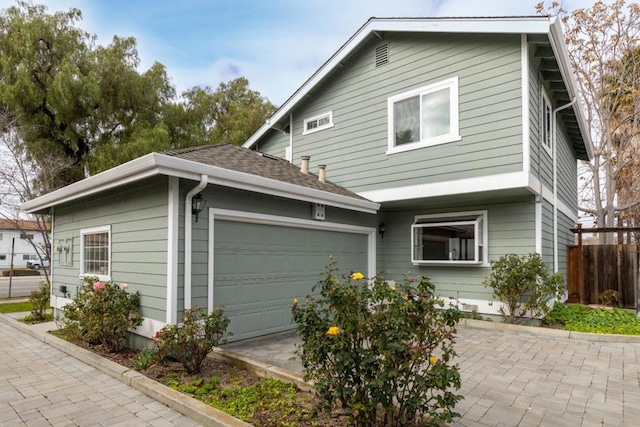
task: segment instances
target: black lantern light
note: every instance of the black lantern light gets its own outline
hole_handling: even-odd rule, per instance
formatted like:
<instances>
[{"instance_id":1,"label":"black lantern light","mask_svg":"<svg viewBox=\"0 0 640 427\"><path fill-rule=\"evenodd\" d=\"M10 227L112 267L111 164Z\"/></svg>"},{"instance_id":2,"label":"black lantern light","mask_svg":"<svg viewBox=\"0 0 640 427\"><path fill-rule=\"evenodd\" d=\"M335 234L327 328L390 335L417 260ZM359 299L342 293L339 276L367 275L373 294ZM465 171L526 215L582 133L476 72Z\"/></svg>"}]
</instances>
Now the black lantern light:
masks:
<instances>
[{"instance_id":1,"label":"black lantern light","mask_svg":"<svg viewBox=\"0 0 640 427\"><path fill-rule=\"evenodd\" d=\"M199 194L194 195L192 199L192 214L195 215L195 221L198 222L198 218L199 214L204 208L206 204L206 200L202 197L201 193L197 193Z\"/></svg>"}]
</instances>

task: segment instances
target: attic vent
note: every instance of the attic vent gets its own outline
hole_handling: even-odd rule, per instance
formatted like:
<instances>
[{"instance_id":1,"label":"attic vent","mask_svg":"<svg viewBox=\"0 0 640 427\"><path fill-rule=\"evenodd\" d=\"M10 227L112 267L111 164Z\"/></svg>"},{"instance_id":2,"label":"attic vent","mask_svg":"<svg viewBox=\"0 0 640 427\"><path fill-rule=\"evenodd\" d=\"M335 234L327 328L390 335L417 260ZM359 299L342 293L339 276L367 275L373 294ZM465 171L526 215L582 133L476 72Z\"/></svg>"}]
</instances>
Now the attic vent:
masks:
<instances>
[{"instance_id":1,"label":"attic vent","mask_svg":"<svg viewBox=\"0 0 640 427\"><path fill-rule=\"evenodd\" d=\"M378 67L388 63L389 62L388 51L388 43L386 43L375 48L375 67Z\"/></svg>"}]
</instances>

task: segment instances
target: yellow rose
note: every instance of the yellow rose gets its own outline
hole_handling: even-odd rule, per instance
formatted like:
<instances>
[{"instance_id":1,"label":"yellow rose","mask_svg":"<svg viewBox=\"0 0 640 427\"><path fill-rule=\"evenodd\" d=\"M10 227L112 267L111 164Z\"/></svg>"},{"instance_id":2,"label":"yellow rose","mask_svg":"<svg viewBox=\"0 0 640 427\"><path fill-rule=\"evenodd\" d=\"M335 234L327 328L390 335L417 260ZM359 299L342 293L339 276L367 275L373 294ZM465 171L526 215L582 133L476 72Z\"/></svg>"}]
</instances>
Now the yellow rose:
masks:
<instances>
[{"instance_id":1,"label":"yellow rose","mask_svg":"<svg viewBox=\"0 0 640 427\"><path fill-rule=\"evenodd\" d=\"M296 298L293 299L293 304L298 304L298 299Z\"/></svg>"},{"instance_id":2,"label":"yellow rose","mask_svg":"<svg viewBox=\"0 0 640 427\"><path fill-rule=\"evenodd\" d=\"M391 288L392 291L395 291L396 289L396 285L392 285Z\"/></svg>"},{"instance_id":3,"label":"yellow rose","mask_svg":"<svg viewBox=\"0 0 640 427\"><path fill-rule=\"evenodd\" d=\"M364 278L364 275L362 273L358 272L354 273L353 273L351 277L354 280L360 280Z\"/></svg>"},{"instance_id":4,"label":"yellow rose","mask_svg":"<svg viewBox=\"0 0 640 427\"><path fill-rule=\"evenodd\" d=\"M330 326L327 332L328 335L334 336L338 335L340 331L338 327L336 326Z\"/></svg>"},{"instance_id":5,"label":"yellow rose","mask_svg":"<svg viewBox=\"0 0 640 427\"><path fill-rule=\"evenodd\" d=\"M430 364L435 365L438 361L437 357L433 356L432 355L429 359Z\"/></svg>"}]
</instances>

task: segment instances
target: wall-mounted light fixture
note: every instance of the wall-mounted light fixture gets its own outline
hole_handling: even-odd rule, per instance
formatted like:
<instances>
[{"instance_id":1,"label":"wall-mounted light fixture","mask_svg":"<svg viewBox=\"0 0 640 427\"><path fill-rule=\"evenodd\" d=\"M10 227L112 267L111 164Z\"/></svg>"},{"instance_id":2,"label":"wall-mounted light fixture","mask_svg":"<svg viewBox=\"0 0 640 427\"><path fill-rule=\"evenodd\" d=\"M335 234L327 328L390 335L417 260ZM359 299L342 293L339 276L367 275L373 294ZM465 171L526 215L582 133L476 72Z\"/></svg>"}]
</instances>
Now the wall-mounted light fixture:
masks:
<instances>
[{"instance_id":1,"label":"wall-mounted light fixture","mask_svg":"<svg viewBox=\"0 0 640 427\"><path fill-rule=\"evenodd\" d=\"M386 227L384 222L381 222L378 226L378 232L380 235L382 240L384 238L384 234L386 231Z\"/></svg>"},{"instance_id":2,"label":"wall-mounted light fixture","mask_svg":"<svg viewBox=\"0 0 640 427\"><path fill-rule=\"evenodd\" d=\"M199 194L194 195L192 199L192 214L195 215L195 221L198 222L198 217L199 213L203 210L205 205L206 205L206 200L202 197L201 193L197 193Z\"/></svg>"}]
</instances>

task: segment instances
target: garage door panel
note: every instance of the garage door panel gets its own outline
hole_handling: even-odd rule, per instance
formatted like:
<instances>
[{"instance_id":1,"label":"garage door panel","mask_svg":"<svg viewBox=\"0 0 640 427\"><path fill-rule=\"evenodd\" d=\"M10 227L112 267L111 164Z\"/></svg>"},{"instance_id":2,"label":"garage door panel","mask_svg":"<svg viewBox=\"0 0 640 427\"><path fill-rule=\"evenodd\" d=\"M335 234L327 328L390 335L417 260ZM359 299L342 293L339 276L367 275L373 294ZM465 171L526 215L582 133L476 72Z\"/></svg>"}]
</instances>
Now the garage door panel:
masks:
<instances>
[{"instance_id":1,"label":"garage door panel","mask_svg":"<svg viewBox=\"0 0 640 427\"><path fill-rule=\"evenodd\" d=\"M243 339L294 328L291 318L292 298L302 298L312 292L312 288L321 278L331 255L345 274L352 270L367 271L367 235L289 227L216 220L214 224L214 302L216 306L224 305L231 322L229 330L235 335L230 340Z\"/></svg>"}]
</instances>

